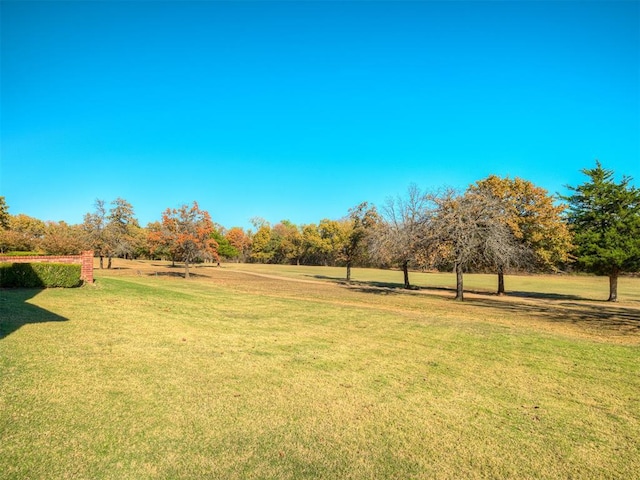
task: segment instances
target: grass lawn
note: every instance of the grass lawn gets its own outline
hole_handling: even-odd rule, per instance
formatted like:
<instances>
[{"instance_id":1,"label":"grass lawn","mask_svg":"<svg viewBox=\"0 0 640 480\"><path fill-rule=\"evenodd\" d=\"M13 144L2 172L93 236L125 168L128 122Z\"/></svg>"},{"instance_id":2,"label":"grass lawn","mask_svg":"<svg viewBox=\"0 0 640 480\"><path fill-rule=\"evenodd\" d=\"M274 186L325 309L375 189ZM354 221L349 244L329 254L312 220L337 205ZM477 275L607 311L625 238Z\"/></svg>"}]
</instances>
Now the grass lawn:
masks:
<instances>
[{"instance_id":1,"label":"grass lawn","mask_svg":"<svg viewBox=\"0 0 640 480\"><path fill-rule=\"evenodd\" d=\"M0 479L82 478L87 479L223 479L518 478L640 478L640 279L622 279L619 306L599 301L607 296L607 280L588 277L507 277L507 289L516 292L502 299L489 294L496 280L490 276L464 276L469 289L475 291L464 304L451 301L452 275L414 274L412 281L424 289L408 292L392 287L401 281L401 273L356 269L351 287L334 281L345 273L337 269L243 265L197 268L189 282L177 276L182 271L159 263L118 261L114 271L96 271L96 284L78 289L0 290Z\"/></svg>"}]
</instances>

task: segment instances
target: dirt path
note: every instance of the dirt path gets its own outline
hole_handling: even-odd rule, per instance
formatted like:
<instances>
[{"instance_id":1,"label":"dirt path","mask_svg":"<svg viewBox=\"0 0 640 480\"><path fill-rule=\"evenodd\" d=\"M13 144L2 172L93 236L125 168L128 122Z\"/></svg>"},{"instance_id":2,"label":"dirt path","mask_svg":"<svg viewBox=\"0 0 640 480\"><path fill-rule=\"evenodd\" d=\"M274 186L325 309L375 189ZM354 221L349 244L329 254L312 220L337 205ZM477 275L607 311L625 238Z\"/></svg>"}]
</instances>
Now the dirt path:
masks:
<instances>
[{"instance_id":1,"label":"dirt path","mask_svg":"<svg viewBox=\"0 0 640 480\"><path fill-rule=\"evenodd\" d=\"M252 272L241 270L229 269L225 269L226 272L231 272L235 274L244 274L259 277L272 279L276 280L289 281L301 283L313 284L320 285L331 285L336 283L334 282L323 281L317 280L310 280L298 278L279 275L273 275L260 273L256 272Z\"/></svg>"}]
</instances>

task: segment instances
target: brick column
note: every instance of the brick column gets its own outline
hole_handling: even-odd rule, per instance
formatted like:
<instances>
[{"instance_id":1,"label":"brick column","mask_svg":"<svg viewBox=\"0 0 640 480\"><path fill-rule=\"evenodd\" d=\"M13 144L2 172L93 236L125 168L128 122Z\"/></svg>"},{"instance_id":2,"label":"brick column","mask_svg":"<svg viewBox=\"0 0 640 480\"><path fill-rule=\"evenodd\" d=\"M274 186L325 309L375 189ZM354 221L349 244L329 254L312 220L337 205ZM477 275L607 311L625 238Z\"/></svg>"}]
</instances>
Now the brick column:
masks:
<instances>
[{"instance_id":1,"label":"brick column","mask_svg":"<svg viewBox=\"0 0 640 480\"><path fill-rule=\"evenodd\" d=\"M81 256L82 258L81 274L81 278L85 283L92 284L94 280L93 277L93 262L94 252L90 250L88 251L83 251Z\"/></svg>"}]
</instances>

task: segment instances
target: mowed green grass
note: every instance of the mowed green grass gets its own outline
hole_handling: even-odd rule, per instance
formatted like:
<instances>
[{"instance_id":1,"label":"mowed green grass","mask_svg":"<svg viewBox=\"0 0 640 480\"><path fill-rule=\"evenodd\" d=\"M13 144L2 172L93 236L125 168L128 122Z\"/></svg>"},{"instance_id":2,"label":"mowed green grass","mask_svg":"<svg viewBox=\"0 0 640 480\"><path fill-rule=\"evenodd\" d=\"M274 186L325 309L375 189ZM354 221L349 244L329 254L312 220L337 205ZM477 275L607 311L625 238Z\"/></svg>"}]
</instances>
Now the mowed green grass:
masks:
<instances>
[{"instance_id":1,"label":"mowed green grass","mask_svg":"<svg viewBox=\"0 0 640 480\"><path fill-rule=\"evenodd\" d=\"M0 478L174 479L341 478L638 478L640 463L640 310L633 300L618 306L578 299L571 292L560 298L528 297L504 300L479 296L461 305L445 295L376 288L389 280L370 278L352 287L337 285L322 268L300 279L322 280L310 283L250 275L239 266L195 269L192 281L139 271L131 263L116 272L98 272L95 286L64 290L3 290L0 297ZM287 272L257 269L251 272L279 276ZM382 276L383 272L358 271L356 275Z\"/></svg>"}]
</instances>

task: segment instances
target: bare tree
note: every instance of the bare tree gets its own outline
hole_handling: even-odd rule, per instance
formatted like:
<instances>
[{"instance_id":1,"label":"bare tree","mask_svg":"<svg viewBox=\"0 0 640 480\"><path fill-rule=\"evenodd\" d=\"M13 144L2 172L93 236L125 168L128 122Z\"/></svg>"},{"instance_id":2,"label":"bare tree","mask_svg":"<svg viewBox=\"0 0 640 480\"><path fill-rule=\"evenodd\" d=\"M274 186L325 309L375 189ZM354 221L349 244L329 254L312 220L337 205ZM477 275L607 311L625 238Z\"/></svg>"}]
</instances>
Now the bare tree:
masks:
<instances>
[{"instance_id":1,"label":"bare tree","mask_svg":"<svg viewBox=\"0 0 640 480\"><path fill-rule=\"evenodd\" d=\"M472 267L486 267L498 265L508 266L523 253L514 235L502 219L500 202L493 196L480 192L468 192L460 194L452 190L448 190L443 193L429 196L433 206L432 226L428 243L431 248L438 256L437 261L452 263L456 274L456 300L464 300L463 277L464 271Z\"/></svg>"},{"instance_id":2,"label":"bare tree","mask_svg":"<svg viewBox=\"0 0 640 480\"><path fill-rule=\"evenodd\" d=\"M409 266L417 264L424 249L424 242L427 235L428 223L428 197L413 183L408 189L406 197L388 198L382 210L382 217L374 233L371 237L370 248L372 255L381 264L401 266L403 272L404 288L411 288L409 277Z\"/></svg>"},{"instance_id":3,"label":"bare tree","mask_svg":"<svg viewBox=\"0 0 640 480\"><path fill-rule=\"evenodd\" d=\"M102 269L104 256L108 254L109 249L106 229L107 225L107 214L104 200L96 199L95 204L95 212L85 214L84 218L83 229L87 238L87 242L99 258L100 269Z\"/></svg>"}]
</instances>

